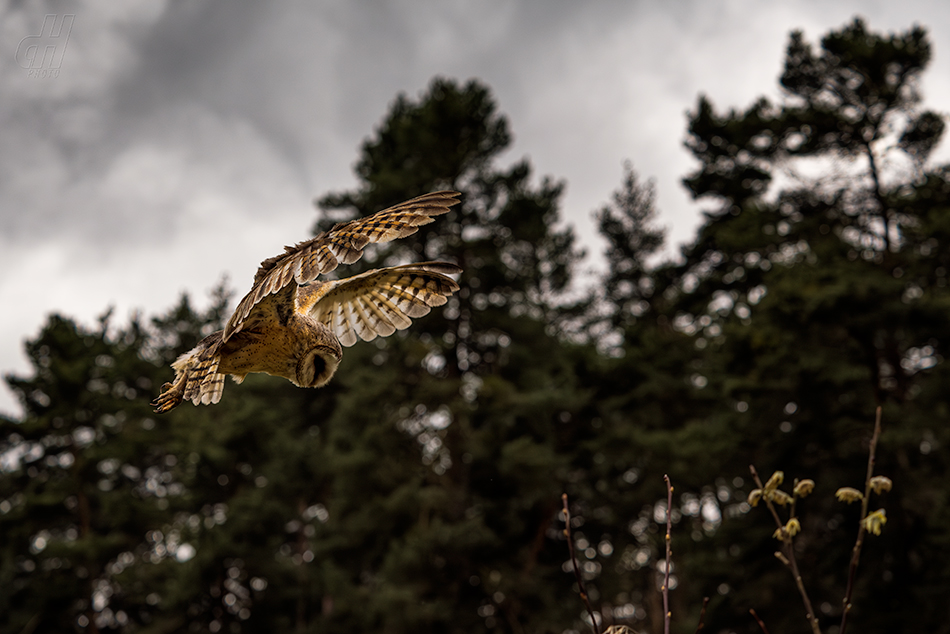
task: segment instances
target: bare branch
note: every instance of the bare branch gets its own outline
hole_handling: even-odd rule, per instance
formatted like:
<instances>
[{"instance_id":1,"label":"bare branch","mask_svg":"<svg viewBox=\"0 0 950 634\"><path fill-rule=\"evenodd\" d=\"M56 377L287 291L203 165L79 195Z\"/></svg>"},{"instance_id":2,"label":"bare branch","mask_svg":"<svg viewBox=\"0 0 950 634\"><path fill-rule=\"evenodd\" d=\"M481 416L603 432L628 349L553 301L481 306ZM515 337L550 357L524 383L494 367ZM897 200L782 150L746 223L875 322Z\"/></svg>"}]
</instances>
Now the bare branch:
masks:
<instances>
[{"instance_id":1,"label":"bare branch","mask_svg":"<svg viewBox=\"0 0 950 634\"><path fill-rule=\"evenodd\" d=\"M565 492L562 497L563 508L565 527L563 532L567 540L570 555L574 572L578 586L580 596L591 619L592 627L594 634L600 634L599 626L594 612L589 600L578 565L574 549L570 528L570 513L568 505L568 497Z\"/></svg>"},{"instance_id":2,"label":"bare branch","mask_svg":"<svg viewBox=\"0 0 950 634\"><path fill-rule=\"evenodd\" d=\"M668 496L666 514L666 521L665 550L666 554L665 559L665 576L662 591L663 595L664 617L664 634L669 634L670 630L671 616L669 605L669 582L671 563L671 524L672 492L673 490L669 476L665 474L664 479L666 484Z\"/></svg>"},{"instance_id":3,"label":"bare branch","mask_svg":"<svg viewBox=\"0 0 950 634\"><path fill-rule=\"evenodd\" d=\"M750 608L749 612L751 614L758 624L763 633L764 634L769 634L769 632L763 621L761 619L757 614L754 609Z\"/></svg>"},{"instance_id":4,"label":"bare branch","mask_svg":"<svg viewBox=\"0 0 950 634\"><path fill-rule=\"evenodd\" d=\"M701 611L698 624L694 634L699 634L704 627L704 620L707 607L710 600L709 597L704 597Z\"/></svg>"},{"instance_id":5,"label":"bare branch","mask_svg":"<svg viewBox=\"0 0 950 634\"><path fill-rule=\"evenodd\" d=\"M847 623L847 618L852 606L851 602L856 574L865 532L865 518L867 517L868 503L871 491L871 483L875 462L876 448L881 429L882 409L879 405L876 410L875 425L870 444L864 496L862 502L861 514L856 542L853 548L846 591L843 601L842 621L839 630L839 634L845 634Z\"/></svg>"}]
</instances>

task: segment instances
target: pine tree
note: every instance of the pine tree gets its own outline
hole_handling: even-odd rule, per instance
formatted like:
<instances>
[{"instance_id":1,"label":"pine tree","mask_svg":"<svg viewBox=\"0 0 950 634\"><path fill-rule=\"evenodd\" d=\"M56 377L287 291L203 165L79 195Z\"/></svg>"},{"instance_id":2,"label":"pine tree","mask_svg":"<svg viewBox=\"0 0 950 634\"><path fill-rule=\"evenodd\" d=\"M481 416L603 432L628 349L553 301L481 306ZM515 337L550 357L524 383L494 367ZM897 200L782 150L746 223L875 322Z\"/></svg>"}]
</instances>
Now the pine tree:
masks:
<instances>
[{"instance_id":1,"label":"pine tree","mask_svg":"<svg viewBox=\"0 0 950 634\"><path fill-rule=\"evenodd\" d=\"M6 377L27 413L22 421L0 420L0 455L4 456L0 477L0 583L0 628L11 631L50 631L86 627L90 632L119 627L137 619L139 615L123 608L128 593L120 589L115 576L148 548L146 533L161 522L177 483L161 478L175 462L163 448L168 431L156 426L147 407L147 396L153 385L156 367L141 355L149 336L137 317L125 328L113 329L108 312L95 329L85 329L58 315L51 316L39 336L25 345L34 370L32 378Z\"/></svg>"},{"instance_id":2,"label":"pine tree","mask_svg":"<svg viewBox=\"0 0 950 634\"><path fill-rule=\"evenodd\" d=\"M108 312L92 330L59 316L52 316L37 338L26 345L33 367L32 377L6 377L25 409L23 420L0 420L0 455L4 456L0 476L0 578L3 587L0 623L5 631L39 631L87 628L89 632L146 628L169 631L196 624L217 631L231 623L281 623L274 615L286 613L286 594L293 594L294 566L276 559L287 518L300 513L269 502L268 478L250 467L271 466L281 458L268 444L300 444L270 430L280 429L275 408L248 408L237 394L220 410L183 409L176 417L156 419L148 403L168 373L167 363L221 325L229 295L219 287L207 312L196 312L186 298L147 328L136 315L127 326L114 326ZM264 593L268 578L277 589L286 585L291 591ZM242 408L252 415L235 416Z\"/></svg>"},{"instance_id":3,"label":"pine tree","mask_svg":"<svg viewBox=\"0 0 950 634\"><path fill-rule=\"evenodd\" d=\"M611 321L615 327L620 327L647 311L654 289L654 283L649 260L657 254L664 244L665 231L655 226L657 217L655 184L651 181L641 184L630 163L625 163L622 187L614 193L611 205L605 205L595 216L599 232L608 244L605 254L608 267L604 283L604 301L609 308Z\"/></svg>"},{"instance_id":4,"label":"pine tree","mask_svg":"<svg viewBox=\"0 0 950 634\"><path fill-rule=\"evenodd\" d=\"M571 578L560 569L567 553L556 523L560 492L572 469L574 439L585 427L573 420L586 401L578 386L592 353L560 342L558 313L578 258L570 229L556 229L561 185L544 178L535 186L526 160L503 169L496 162L511 140L508 124L484 85L436 79L417 100L399 96L375 134L364 143L357 167L358 189L321 199L331 222L361 215L426 191L449 187L463 192L461 206L418 234L366 259L387 264L405 259L451 259L463 268L458 296L402 334L349 350L332 387L319 396L320 409L332 412L320 425L328 446L328 521L319 535L320 589L323 608L320 631L384 628L393 631L438 631L562 629L580 615L581 605L562 601L570 595Z\"/></svg>"},{"instance_id":5,"label":"pine tree","mask_svg":"<svg viewBox=\"0 0 950 634\"><path fill-rule=\"evenodd\" d=\"M942 353L947 338L946 245L941 231L947 211L948 171L925 162L944 129L941 117L922 108L918 80L931 55L923 28L885 36L868 31L860 19L825 36L817 55L799 32L792 35L781 81L787 95L782 105L760 100L745 111L718 115L704 96L691 116L687 144L701 165L685 182L695 196L717 201L693 244L684 251L685 262L657 275L675 274L659 287L670 301L668 317L676 330L692 338L703 353L695 362L697 393L707 395L708 411L695 419L693 439L706 438L705 450L692 452L692 443L680 445L680 457L694 456L694 474L718 479L722 512L737 508L749 488L747 464L786 471L786 477L812 477L820 486L803 507L804 570L824 627L839 621L848 560L858 517L831 498L837 486L860 486L866 465L866 445L876 404L884 405L885 433L878 451L878 469L898 483L885 501L889 521L885 534L867 543L854 602L853 626L857 631L936 631L946 619L926 598L946 585L947 560L935 555L935 545L946 538L946 506L930 501L946 498L947 461L931 449L948 438L940 421L946 406L935 394L945 372ZM695 556L684 575L694 602L724 581L732 589L711 612L710 627L740 628L734 616L753 606L772 629L802 627L791 578L770 559L775 546L766 514L756 514L725 523L712 542L725 558ZM754 622L740 626L751 633Z\"/></svg>"},{"instance_id":6,"label":"pine tree","mask_svg":"<svg viewBox=\"0 0 950 634\"><path fill-rule=\"evenodd\" d=\"M91 330L56 317L30 345L34 376L7 379L26 405L23 421L3 420L4 471L0 476L0 531L5 552L1 565L4 628L65 628L77 625L101 630L334 631L383 627L395 631L492 629L506 631L571 623L580 607L563 601L572 579L561 570L566 551L555 524L559 495L570 474L578 427L571 419L584 405L578 388L592 353L559 340L559 307L578 258L570 229L556 229L561 185L545 179L535 185L526 160L502 169L495 162L510 141L507 124L484 85L437 80L418 102L400 98L361 160L364 187L324 202L357 216L435 188L463 189L465 203L429 230L366 255L366 261L444 258L461 263L463 292L408 331L350 349L332 385L308 392L271 377L253 376L215 407L183 407L157 420L146 404L169 374L168 363L222 323L229 297L220 290L208 312L197 312L186 298L147 327L140 322Z\"/></svg>"},{"instance_id":7,"label":"pine tree","mask_svg":"<svg viewBox=\"0 0 950 634\"><path fill-rule=\"evenodd\" d=\"M676 486L678 503L673 512L678 524L674 537L677 567L671 579L681 579L679 568L691 549L688 544L713 532L719 525L704 518L711 503L715 508L715 477L697 468L700 456L714 448L714 441L700 423L714 401L700 388L703 353L688 334L678 328L677 311L669 289L677 277L675 264L656 260L664 241L664 231L656 226L655 192L651 181L643 182L628 164L621 186L595 216L607 247L601 302L591 321L590 334L605 354L592 376L586 415L595 431L578 448L591 458L568 489L575 501L575 519L584 523L573 535L581 551L588 594L595 598L605 623L663 631L662 596L666 494L663 476L669 474ZM673 594L673 610L680 615L692 612L690 601L679 588Z\"/></svg>"}]
</instances>

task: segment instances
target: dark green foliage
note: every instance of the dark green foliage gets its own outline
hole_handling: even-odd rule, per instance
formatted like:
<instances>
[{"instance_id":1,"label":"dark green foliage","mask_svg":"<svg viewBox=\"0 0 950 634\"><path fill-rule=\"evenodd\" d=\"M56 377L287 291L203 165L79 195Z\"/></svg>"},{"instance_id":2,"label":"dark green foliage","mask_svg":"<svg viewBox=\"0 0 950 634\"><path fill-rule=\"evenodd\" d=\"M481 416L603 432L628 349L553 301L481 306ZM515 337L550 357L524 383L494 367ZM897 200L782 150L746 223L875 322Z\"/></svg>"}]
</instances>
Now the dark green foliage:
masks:
<instances>
[{"instance_id":1,"label":"dark green foliage","mask_svg":"<svg viewBox=\"0 0 950 634\"><path fill-rule=\"evenodd\" d=\"M605 253L608 268L604 286L605 308L614 327L621 327L645 312L655 289L655 282L648 259L662 249L664 242L664 231L653 226L656 220L655 197L655 188L652 182L641 186L632 167L629 163L624 166L625 173L622 188L614 193L613 204L603 207L595 216L600 233L607 241L608 247Z\"/></svg>"},{"instance_id":2,"label":"dark green foliage","mask_svg":"<svg viewBox=\"0 0 950 634\"><path fill-rule=\"evenodd\" d=\"M123 572L133 561L162 560L173 554L173 539L164 544L154 531L170 520L170 500L185 492L176 472L175 435L153 419L147 403L160 374L154 359L168 357L164 350L151 347L156 339L136 316L126 328L114 329L106 313L96 330L86 330L59 316L52 316L38 338L25 346L34 368L32 378L7 377L8 383L19 395L27 416L22 423L3 419L0 449L4 462L0 484L0 541L2 545L0 626L9 631L64 631L86 622L105 627L150 620L154 612L135 573ZM176 312L177 336L200 327L184 299Z\"/></svg>"},{"instance_id":3,"label":"dark green foliage","mask_svg":"<svg viewBox=\"0 0 950 634\"><path fill-rule=\"evenodd\" d=\"M400 96L375 136L364 144L357 171L363 181L356 191L324 197L322 207L361 215L423 191L447 187L463 191L462 203L429 230L399 242L375 259L405 256L448 259L462 266L461 291L444 308L413 324L410 335L352 348L328 392L336 394L337 404L325 426L332 457L329 538L321 547L333 611L324 610L322 632L385 629L412 631L469 631L474 628L560 629L578 613L549 590L555 586L570 594L570 579L560 569L565 553L552 524L578 430L565 423L586 399L577 370L585 364L584 350L562 345L557 338L558 298L568 285L576 259L571 231L554 229L561 186L546 180L534 186L527 162L500 169L495 160L511 141L506 119L497 114L488 89L474 81L463 85L439 78L417 102Z\"/></svg>"},{"instance_id":4,"label":"dark green foliage","mask_svg":"<svg viewBox=\"0 0 950 634\"><path fill-rule=\"evenodd\" d=\"M838 621L857 515L831 497L838 486L862 487L874 406L884 405L885 432L879 447L878 471L895 479L895 488L882 502L890 518L883 537L871 537L865 548L851 622L856 632L937 631L946 624L945 610L921 599L946 589L948 560L933 549L946 535L945 485L950 465L933 447L948 441L939 386L944 384L943 351L950 342L945 260L950 248L938 229L949 212L947 171L925 167L924 160L944 130L941 118L919 109L918 77L930 57L923 29L885 37L869 33L860 19L824 38L818 56L797 32L792 36L782 83L789 95L779 107L761 100L747 111L718 115L703 97L691 117L688 144L701 165L685 182L695 195L719 202L679 264L655 272L670 279L664 286L665 316L702 351L692 362L706 405L693 398L687 419L667 418L675 428L690 429L675 451L683 459L700 438L689 472L673 479L690 487L691 478L724 483L720 500L739 500L748 489L748 464L753 461L762 470L784 469L788 477L810 477L819 484L814 495L803 504L802 567L824 628ZM773 631L806 627L791 575L769 560L776 546L768 513L757 510L739 523L729 522L683 562L684 588L695 604L721 581L735 589L710 610L710 627L754 632L758 625L735 616L754 606Z\"/></svg>"}]
</instances>

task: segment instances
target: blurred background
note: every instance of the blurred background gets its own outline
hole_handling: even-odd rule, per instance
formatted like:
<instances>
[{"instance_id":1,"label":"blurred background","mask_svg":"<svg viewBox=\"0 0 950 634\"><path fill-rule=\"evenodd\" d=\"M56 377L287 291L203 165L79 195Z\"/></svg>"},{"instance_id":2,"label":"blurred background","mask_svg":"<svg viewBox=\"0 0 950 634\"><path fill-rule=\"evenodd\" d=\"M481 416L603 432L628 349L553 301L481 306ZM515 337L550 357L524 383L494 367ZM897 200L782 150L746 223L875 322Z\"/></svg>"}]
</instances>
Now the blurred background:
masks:
<instances>
[{"instance_id":1,"label":"blurred background","mask_svg":"<svg viewBox=\"0 0 950 634\"><path fill-rule=\"evenodd\" d=\"M950 588L946 372L950 188L944 112L950 99L950 10L941 3L677 3L658 6L612 3L291 4L23 2L2 9L0 185L0 365L7 374L0 405L0 624L3 631L440 631L568 632L586 629L559 516L561 492L571 495L575 546L600 622L660 632L666 473L674 480L673 630L693 632L705 596L709 631L757 632L753 607L773 631L807 631L795 582L774 555L773 518L745 501L754 487L748 467L817 481L814 493L794 507L803 529L795 548L822 631L837 632L861 509L834 500L842 485L863 490L874 411L884 407L876 470L895 483L865 509L887 511L883 535L868 536L854 589L853 632L946 631ZM173 374L167 364L225 321L262 260L330 225L440 187L463 191L463 205L413 237L371 252L353 270L426 258L456 261L463 267L458 297L394 337L350 348L336 378L323 390L301 390L270 376L227 385L221 404L154 417L147 403Z\"/></svg>"}]
</instances>

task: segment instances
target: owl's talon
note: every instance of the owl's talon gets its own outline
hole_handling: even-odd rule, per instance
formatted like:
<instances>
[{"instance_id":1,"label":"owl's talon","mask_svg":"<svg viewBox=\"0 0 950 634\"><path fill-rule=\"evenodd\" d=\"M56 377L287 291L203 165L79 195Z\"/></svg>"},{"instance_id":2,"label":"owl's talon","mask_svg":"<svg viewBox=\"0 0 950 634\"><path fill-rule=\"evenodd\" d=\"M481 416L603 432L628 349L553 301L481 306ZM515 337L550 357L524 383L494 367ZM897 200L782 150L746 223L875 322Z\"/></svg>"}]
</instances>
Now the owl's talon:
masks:
<instances>
[{"instance_id":1,"label":"owl's talon","mask_svg":"<svg viewBox=\"0 0 950 634\"><path fill-rule=\"evenodd\" d=\"M168 383L163 384L161 394L153 400L150 404L154 409L154 413L164 413L173 409L183 402L183 391L180 387L181 381L176 384Z\"/></svg>"}]
</instances>

